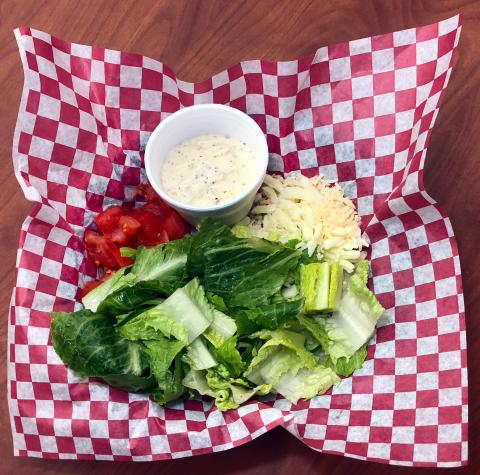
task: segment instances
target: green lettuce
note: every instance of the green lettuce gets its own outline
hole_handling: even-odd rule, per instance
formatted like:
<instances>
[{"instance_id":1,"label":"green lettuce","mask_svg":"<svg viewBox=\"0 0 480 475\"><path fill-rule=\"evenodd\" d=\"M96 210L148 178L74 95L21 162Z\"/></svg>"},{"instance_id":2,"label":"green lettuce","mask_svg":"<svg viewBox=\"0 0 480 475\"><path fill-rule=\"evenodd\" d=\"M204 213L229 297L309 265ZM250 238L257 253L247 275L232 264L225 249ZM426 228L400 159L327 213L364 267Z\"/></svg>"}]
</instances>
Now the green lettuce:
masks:
<instances>
[{"instance_id":1,"label":"green lettuce","mask_svg":"<svg viewBox=\"0 0 480 475\"><path fill-rule=\"evenodd\" d=\"M136 296L137 292L145 294L145 300L156 296L154 290L163 295L167 295L186 282L186 268L187 258L192 239L188 236L182 239L173 241L150 248L139 247L135 253L135 261L133 266L122 268L100 285L83 297L82 302L86 308L95 312L107 297L111 297L104 303L103 311L125 313L135 307L137 301L141 300L142 296ZM140 282L144 283L149 281L158 281L154 284L139 286ZM129 286L137 290L128 291Z\"/></svg>"},{"instance_id":2,"label":"green lettuce","mask_svg":"<svg viewBox=\"0 0 480 475\"><path fill-rule=\"evenodd\" d=\"M338 306L342 290L343 272L338 263L317 262L300 266L300 277L302 294L305 296L305 313L333 312Z\"/></svg>"},{"instance_id":3,"label":"green lettuce","mask_svg":"<svg viewBox=\"0 0 480 475\"><path fill-rule=\"evenodd\" d=\"M251 338L258 338L266 341L257 351L250 364L244 373L245 377L255 384L266 384L275 385L283 374L290 370L294 375L301 368L313 369L318 363L314 355L307 351L304 346L305 339L304 335L286 330L281 329L273 331L264 330L251 335Z\"/></svg>"},{"instance_id":4,"label":"green lettuce","mask_svg":"<svg viewBox=\"0 0 480 475\"><path fill-rule=\"evenodd\" d=\"M361 261L357 265L354 273L345 279L342 296L337 311L330 316L324 316L316 315L312 316L298 315L296 319L302 327L308 331L320 344L325 354L325 364L343 376L347 376L362 366L366 356L366 345L375 328L376 323L384 310L378 302L373 294L366 286L368 279L368 261Z\"/></svg>"},{"instance_id":5,"label":"green lettuce","mask_svg":"<svg viewBox=\"0 0 480 475\"><path fill-rule=\"evenodd\" d=\"M203 335L213 346L218 348L221 345L235 334L237 330L237 326L234 319L226 315L222 312L212 307L213 315L213 319L209 327L205 331Z\"/></svg>"},{"instance_id":6,"label":"green lettuce","mask_svg":"<svg viewBox=\"0 0 480 475\"><path fill-rule=\"evenodd\" d=\"M241 321L244 326L246 326L246 334L254 332L261 329L275 330L282 326L289 319L299 314L303 307L303 299L291 300L286 300L282 298L279 302L273 303L255 308L249 309L244 309L237 311L234 315L236 319ZM249 320L252 324L245 321L245 319Z\"/></svg>"},{"instance_id":7,"label":"green lettuce","mask_svg":"<svg viewBox=\"0 0 480 475\"><path fill-rule=\"evenodd\" d=\"M285 248L266 255L262 257L257 256L251 261L250 256L257 251L241 246L231 246L227 248L215 248L205 254L204 282L206 290L222 297L228 307L239 307L254 308L268 304L271 297L280 291L286 280L291 269L298 264L300 252Z\"/></svg>"},{"instance_id":8,"label":"green lettuce","mask_svg":"<svg viewBox=\"0 0 480 475\"><path fill-rule=\"evenodd\" d=\"M187 351L182 358L184 362L188 364L192 369L197 370L201 370L210 368L218 364L214 356L209 350L202 337L198 337L187 347Z\"/></svg>"},{"instance_id":9,"label":"green lettuce","mask_svg":"<svg viewBox=\"0 0 480 475\"><path fill-rule=\"evenodd\" d=\"M228 370L230 375L234 377L239 377L242 373L245 367L245 365L241 355L237 347L237 337L232 337L224 342L221 346L212 350L215 357L219 363L224 365Z\"/></svg>"},{"instance_id":10,"label":"green lettuce","mask_svg":"<svg viewBox=\"0 0 480 475\"><path fill-rule=\"evenodd\" d=\"M242 404L255 395L267 395L271 388L269 385L262 385L251 387L248 382L243 379L230 377L228 371L221 365L206 371L199 371L193 370L189 371L183 380L184 386L198 392L199 394L214 397L216 406L222 411L238 408Z\"/></svg>"},{"instance_id":11,"label":"green lettuce","mask_svg":"<svg viewBox=\"0 0 480 475\"><path fill-rule=\"evenodd\" d=\"M95 312L103 300L109 295L133 281L135 280L135 276L130 274L130 267L123 267L116 272L101 284L89 292L82 298L82 302L85 308L86 309Z\"/></svg>"},{"instance_id":12,"label":"green lettuce","mask_svg":"<svg viewBox=\"0 0 480 475\"><path fill-rule=\"evenodd\" d=\"M173 337L187 344L191 343L209 327L213 319L213 309L206 298L204 290L197 277L181 288L176 290L173 294L160 304L142 313L128 322L120 328L121 335L130 340L156 339L155 334L159 331L166 337Z\"/></svg>"},{"instance_id":13,"label":"green lettuce","mask_svg":"<svg viewBox=\"0 0 480 475\"><path fill-rule=\"evenodd\" d=\"M189 235L184 238L155 246L151 248L139 247L136 251L135 261L131 271L136 277L136 282L157 280L165 282L176 282L185 280L186 276L186 267L188 255L192 240Z\"/></svg>"},{"instance_id":14,"label":"green lettuce","mask_svg":"<svg viewBox=\"0 0 480 475\"><path fill-rule=\"evenodd\" d=\"M364 344L361 348L356 351L349 357L345 357L345 356L337 358L335 363L328 355L325 360L324 365L331 368L338 374L344 376L349 376L356 370L362 367L367 355L366 344Z\"/></svg>"},{"instance_id":15,"label":"green lettuce","mask_svg":"<svg viewBox=\"0 0 480 475\"><path fill-rule=\"evenodd\" d=\"M268 305L270 297L281 289L289 273L298 263L301 253L293 249L287 249L280 245L256 238L250 239L243 239L235 237L227 226L207 220L200 225L198 234L193 238L192 245L187 264L190 274L201 275L207 293L220 297L228 308L239 307L254 308L260 305Z\"/></svg>"},{"instance_id":16,"label":"green lettuce","mask_svg":"<svg viewBox=\"0 0 480 475\"><path fill-rule=\"evenodd\" d=\"M327 368L319 365L312 369L307 369L303 368L297 371L299 372L289 371L283 374L277 382L273 385L272 389L283 396L295 405L299 399L310 399L318 395L323 394L332 386L339 383L340 379L331 368Z\"/></svg>"},{"instance_id":17,"label":"green lettuce","mask_svg":"<svg viewBox=\"0 0 480 475\"><path fill-rule=\"evenodd\" d=\"M353 274L347 279L339 305L338 310L333 313L331 318L325 320L325 327L330 339L338 340L344 347L348 347L350 349L342 356L349 357L369 340L374 331L377 322L384 310L374 295L367 287L368 273L369 265L367 261L361 261L357 265Z\"/></svg>"},{"instance_id":18,"label":"green lettuce","mask_svg":"<svg viewBox=\"0 0 480 475\"><path fill-rule=\"evenodd\" d=\"M160 297L165 297L172 294L180 283L172 284L174 283L159 281L152 281L148 282L139 282L135 284L121 288L109 294L100 304L97 310L101 313L113 315L118 315L126 313L136 309L140 306L144 306L150 302Z\"/></svg>"},{"instance_id":19,"label":"green lettuce","mask_svg":"<svg viewBox=\"0 0 480 475\"><path fill-rule=\"evenodd\" d=\"M135 391L148 389L155 384L150 377L149 362L148 356L143 347L140 343L124 340L114 326L110 317L87 310L81 310L73 313L56 312L52 313L52 343L55 350L62 360L79 376L88 377L94 376L103 378L111 384L126 390Z\"/></svg>"}]
</instances>

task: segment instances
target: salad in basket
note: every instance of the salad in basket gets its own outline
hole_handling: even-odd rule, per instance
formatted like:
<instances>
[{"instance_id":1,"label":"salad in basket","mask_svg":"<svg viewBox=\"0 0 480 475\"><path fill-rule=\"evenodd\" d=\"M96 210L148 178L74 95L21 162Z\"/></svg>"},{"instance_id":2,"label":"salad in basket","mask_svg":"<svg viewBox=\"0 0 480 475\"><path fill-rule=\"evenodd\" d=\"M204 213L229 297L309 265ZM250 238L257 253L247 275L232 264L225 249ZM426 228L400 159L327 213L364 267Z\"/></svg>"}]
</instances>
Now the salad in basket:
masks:
<instances>
[{"instance_id":1,"label":"salad in basket","mask_svg":"<svg viewBox=\"0 0 480 475\"><path fill-rule=\"evenodd\" d=\"M109 384L130 391L147 393L162 405L182 397L211 396L220 410L236 408L256 395L280 394L293 403L322 394L362 365L366 357L366 346L384 309L367 287L369 264L362 249L367 243L362 240L358 216L351 200L345 197L339 185L322 179L297 175L286 178L266 175L248 216L232 227L211 219L202 220L195 231L147 185L138 189L147 201L142 207L125 206L108 208L95 218L96 230L86 230L84 239L87 252L96 265L104 268L103 279L85 284L83 300L84 309L71 313L52 313L52 343L59 356L79 376L100 378Z\"/></svg>"},{"instance_id":2,"label":"salad in basket","mask_svg":"<svg viewBox=\"0 0 480 475\"><path fill-rule=\"evenodd\" d=\"M52 343L60 358L79 376L100 378L113 386L149 394L161 405L182 397L210 396L221 411L236 408L251 398L277 392L293 403L322 394L362 365L366 357L366 346L383 309L367 286L369 268L356 210L337 183L298 174L288 177L266 175L268 149L263 131L249 116L233 108L219 105L201 105L179 110L160 123L150 137L145 150L145 168L151 185L141 185L137 191L147 202L139 207L128 204L108 208L94 218L96 229L87 229L84 238L86 251L95 264L106 269L101 280L86 284L80 312L52 314ZM195 130L214 127L215 132L191 137L187 124ZM197 228L192 229L182 216Z\"/></svg>"}]
</instances>

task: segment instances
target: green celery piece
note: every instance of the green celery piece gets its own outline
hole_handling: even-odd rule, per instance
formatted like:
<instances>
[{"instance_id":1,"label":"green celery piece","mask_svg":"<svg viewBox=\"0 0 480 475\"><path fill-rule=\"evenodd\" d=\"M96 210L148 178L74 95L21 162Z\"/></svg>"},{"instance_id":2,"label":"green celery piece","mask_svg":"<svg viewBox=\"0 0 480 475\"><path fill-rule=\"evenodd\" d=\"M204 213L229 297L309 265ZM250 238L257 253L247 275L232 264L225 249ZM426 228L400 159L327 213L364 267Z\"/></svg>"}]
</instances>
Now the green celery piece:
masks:
<instances>
[{"instance_id":1,"label":"green celery piece","mask_svg":"<svg viewBox=\"0 0 480 475\"><path fill-rule=\"evenodd\" d=\"M333 311L337 309L339 304L342 292L343 280L343 268L337 263L331 263L330 266L329 293L328 298L328 310L329 312Z\"/></svg>"},{"instance_id":2,"label":"green celery piece","mask_svg":"<svg viewBox=\"0 0 480 475\"><path fill-rule=\"evenodd\" d=\"M330 272L330 267L328 263L324 262L318 262L305 265L302 265L300 270L301 278L301 287L305 300L305 313L315 313L328 311L329 307Z\"/></svg>"}]
</instances>

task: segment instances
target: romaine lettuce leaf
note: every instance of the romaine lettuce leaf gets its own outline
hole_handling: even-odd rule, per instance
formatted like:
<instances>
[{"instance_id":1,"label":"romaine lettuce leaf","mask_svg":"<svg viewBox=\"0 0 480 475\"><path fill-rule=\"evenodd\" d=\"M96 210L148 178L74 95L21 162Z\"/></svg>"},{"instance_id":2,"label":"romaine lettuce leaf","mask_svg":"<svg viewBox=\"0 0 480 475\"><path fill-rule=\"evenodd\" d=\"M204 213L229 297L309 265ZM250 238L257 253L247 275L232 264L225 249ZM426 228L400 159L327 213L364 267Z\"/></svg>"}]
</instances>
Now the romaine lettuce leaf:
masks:
<instances>
[{"instance_id":1,"label":"romaine lettuce leaf","mask_svg":"<svg viewBox=\"0 0 480 475\"><path fill-rule=\"evenodd\" d=\"M378 302L373 294L366 286L368 278L368 261L361 261L357 266L354 273L346 278L338 310L330 316L307 316L301 315L297 316L298 322L318 340L324 350L327 364L342 375L349 375L356 369L361 367L366 356L365 347L375 328L376 323L384 310Z\"/></svg>"},{"instance_id":2,"label":"romaine lettuce leaf","mask_svg":"<svg viewBox=\"0 0 480 475\"><path fill-rule=\"evenodd\" d=\"M230 375L235 378L240 376L245 366L239 351L237 348L237 337L232 337L224 342L221 346L212 350L213 353L219 363L224 365L227 369Z\"/></svg>"},{"instance_id":3,"label":"romaine lettuce leaf","mask_svg":"<svg viewBox=\"0 0 480 475\"><path fill-rule=\"evenodd\" d=\"M343 335L343 341L348 343L351 349L350 353L342 356L349 357L369 340L374 331L377 321L384 311L383 307L379 303L373 293L367 288L366 284L368 277L368 269L369 265L367 261L361 261L357 265L354 273L346 279L346 284L343 291L338 310L333 313L332 317L325 321L325 328L329 334L329 338L332 339L332 335L336 335L336 339L340 341L339 335Z\"/></svg>"},{"instance_id":4,"label":"romaine lettuce leaf","mask_svg":"<svg viewBox=\"0 0 480 475\"><path fill-rule=\"evenodd\" d=\"M140 306L144 305L148 302L161 296L166 297L172 294L178 287L184 285L180 282L174 283L159 281L151 281L149 282L139 282L131 286L124 287L109 294L99 305L97 311L104 314L115 315L124 314L136 309Z\"/></svg>"},{"instance_id":5,"label":"romaine lettuce leaf","mask_svg":"<svg viewBox=\"0 0 480 475\"><path fill-rule=\"evenodd\" d=\"M338 263L316 262L300 266L301 285L301 289L305 299L305 313L331 312L337 309L341 295L343 278L343 272Z\"/></svg>"},{"instance_id":6,"label":"romaine lettuce leaf","mask_svg":"<svg viewBox=\"0 0 480 475\"><path fill-rule=\"evenodd\" d=\"M184 375L183 367L179 355L176 356L173 370L166 371L162 382L159 387L150 392L156 402L160 404L164 404L177 399L185 393L185 387L182 382Z\"/></svg>"},{"instance_id":7,"label":"romaine lettuce leaf","mask_svg":"<svg viewBox=\"0 0 480 475\"><path fill-rule=\"evenodd\" d=\"M337 359L335 364L329 356L325 359L324 365L331 368L338 374L344 376L349 376L357 369L362 367L367 355L366 344L365 344L348 358L344 356Z\"/></svg>"},{"instance_id":8,"label":"romaine lettuce leaf","mask_svg":"<svg viewBox=\"0 0 480 475\"><path fill-rule=\"evenodd\" d=\"M136 251L135 261L131 271L136 277L136 282L158 280L164 282L176 282L185 280L186 276L186 266L188 253L193 239L187 235L184 238L155 246L151 248L139 247Z\"/></svg>"},{"instance_id":9,"label":"romaine lettuce leaf","mask_svg":"<svg viewBox=\"0 0 480 475\"><path fill-rule=\"evenodd\" d=\"M56 312L52 314L52 343L55 350L62 360L79 376L94 376L103 378L116 386L135 391L152 387L152 380L149 376L149 365L148 356L140 343L127 341L120 336L110 317L87 310L81 310L73 313Z\"/></svg>"},{"instance_id":10,"label":"romaine lettuce leaf","mask_svg":"<svg viewBox=\"0 0 480 475\"><path fill-rule=\"evenodd\" d=\"M267 305L271 296L280 291L291 269L298 264L300 252L286 248L261 256L256 255L252 260L252 254L258 254L256 250L243 246L212 249L205 254L204 285L207 290L221 297L229 308L236 307L253 308L263 305Z\"/></svg>"},{"instance_id":11,"label":"romaine lettuce leaf","mask_svg":"<svg viewBox=\"0 0 480 475\"><path fill-rule=\"evenodd\" d=\"M220 346L227 340L233 336L237 330L237 326L234 319L226 315L222 312L212 307L213 313L213 319L209 327L205 331L203 335L213 346L218 348Z\"/></svg>"},{"instance_id":12,"label":"romaine lettuce leaf","mask_svg":"<svg viewBox=\"0 0 480 475\"><path fill-rule=\"evenodd\" d=\"M134 287L142 292L157 289L160 294L167 295L186 282L186 262L191 243L191 236L186 237L150 248L139 247L135 254L136 259L133 266L122 268L100 285L88 293L82 300L86 309L97 311L101 303L109 296L115 292L115 297L105 303L103 310L110 312L118 311L123 314L135 307L126 307L126 303L133 303L133 299L141 299L136 297L136 291L127 291L128 287ZM138 282L158 281L149 287L145 285L137 288ZM144 298L153 298L151 293ZM122 289L126 293L116 293Z\"/></svg>"},{"instance_id":13,"label":"romaine lettuce leaf","mask_svg":"<svg viewBox=\"0 0 480 475\"><path fill-rule=\"evenodd\" d=\"M183 355L182 360L187 364L194 370L202 370L210 368L218 364L215 358L209 350L202 337L197 337L187 348L187 352Z\"/></svg>"},{"instance_id":14,"label":"romaine lettuce leaf","mask_svg":"<svg viewBox=\"0 0 480 475\"><path fill-rule=\"evenodd\" d=\"M130 274L129 274L131 267L123 267L116 272L101 284L92 290L81 299L85 309L96 312L100 304L107 296L135 280L135 276Z\"/></svg>"},{"instance_id":15,"label":"romaine lettuce leaf","mask_svg":"<svg viewBox=\"0 0 480 475\"><path fill-rule=\"evenodd\" d=\"M253 358L248 368L244 371L244 376L255 384L266 384L275 385L283 374L290 370L294 376L300 368L305 368L312 369L317 365L317 361L314 355L307 351L304 347L305 338L303 335L286 330L281 329L273 331L264 330L251 335L251 338L258 338L268 340L258 349L257 353Z\"/></svg>"},{"instance_id":16,"label":"romaine lettuce leaf","mask_svg":"<svg viewBox=\"0 0 480 475\"><path fill-rule=\"evenodd\" d=\"M185 387L196 390L199 394L214 397L216 406L222 411L233 409L238 407L256 394L261 395L266 395L271 389L269 385L261 385L251 388L247 381L240 378L230 378L227 370L220 366L204 371L190 370L182 381Z\"/></svg>"},{"instance_id":17,"label":"romaine lettuce leaf","mask_svg":"<svg viewBox=\"0 0 480 475\"><path fill-rule=\"evenodd\" d=\"M208 220L200 224L199 232L193 239L192 245L188 260L188 268L191 275L203 275L203 281L207 292L222 298L228 308L239 307L254 308L259 305L265 305L269 303L269 298L280 290L290 271L297 265L301 252L291 249L287 249L280 245L256 238L248 239L236 238L225 225Z\"/></svg>"},{"instance_id":18,"label":"romaine lettuce leaf","mask_svg":"<svg viewBox=\"0 0 480 475\"><path fill-rule=\"evenodd\" d=\"M178 289L162 303L138 315L120 328L120 332L123 337L132 340L156 339L155 334L158 330L166 337L174 336L178 340L189 344L204 332L210 325L213 319L213 308L205 297L205 293L197 278L195 278L182 288Z\"/></svg>"},{"instance_id":19,"label":"romaine lettuce leaf","mask_svg":"<svg viewBox=\"0 0 480 475\"><path fill-rule=\"evenodd\" d=\"M262 328L270 330L275 330L280 327L289 319L299 314L303 307L303 299L291 300L282 299L281 301L267 305L249 309L243 309L238 311L234 314L235 318L243 319L246 318L255 324L256 327L250 326L249 330L255 331Z\"/></svg>"},{"instance_id":20,"label":"romaine lettuce leaf","mask_svg":"<svg viewBox=\"0 0 480 475\"><path fill-rule=\"evenodd\" d=\"M299 399L310 399L318 395L323 394L332 386L339 383L340 379L331 368L327 368L319 365L312 369L301 368L298 372L290 371L283 374L277 382L273 385L272 389L283 396L295 405Z\"/></svg>"}]
</instances>

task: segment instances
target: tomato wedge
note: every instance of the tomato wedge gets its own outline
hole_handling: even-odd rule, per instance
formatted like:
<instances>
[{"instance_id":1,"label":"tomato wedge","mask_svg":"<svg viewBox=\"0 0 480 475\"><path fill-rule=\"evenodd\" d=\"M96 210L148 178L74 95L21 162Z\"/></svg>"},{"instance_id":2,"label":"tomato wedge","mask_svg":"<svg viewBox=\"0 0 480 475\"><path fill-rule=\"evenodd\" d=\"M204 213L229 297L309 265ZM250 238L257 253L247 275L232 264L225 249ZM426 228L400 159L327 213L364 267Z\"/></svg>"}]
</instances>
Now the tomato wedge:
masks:
<instances>
[{"instance_id":1,"label":"tomato wedge","mask_svg":"<svg viewBox=\"0 0 480 475\"><path fill-rule=\"evenodd\" d=\"M94 231L90 230L87 230L84 237L87 253L97 266L102 266L108 268L115 269L133 263L132 259L121 256L119 248L115 246L109 238L105 236L101 236Z\"/></svg>"},{"instance_id":2,"label":"tomato wedge","mask_svg":"<svg viewBox=\"0 0 480 475\"><path fill-rule=\"evenodd\" d=\"M168 216L164 218L163 223L162 222L164 229L171 240L179 239L189 232L190 230L189 226L184 220L174 209Z\"/></svg>"},{"instance_id":3,"label":"tomato wedge","mask_svg":"<svg viewBox=\"0 0 480 475\"><path fill-rule=\"evenodd\" d=\"M140 245L151 246L169 241L169 236L165 231L163 223L164 219L160 218L151 212L144 209L142 206L141 208L133 209L130 215L136 219L141 225L137 233L137 240Z\"/></svg>"},{"instance_id":4,"label":"tomato wedge","mask_svg":"<svg viewBox=\"0 0 480 475\"><path fill-rule=\"evenodd\" d=\"M117 225L120 218L123 214L122 208L119 206L115 206L105 210L97 215L94 221L99 231L104 234L108 234L112 232Z\"/></svg>"},{"instance_id":5,"label":"tomato wedge","mask_svg":"<svg viewBox=\"0 0 480 475\"><path fill-rule=\"evenodd\" d=\"M122 231L124 233L128 236L134 236L137 232L140 227L141 227L141 223L131 215L125 215L119 218L119 227Z\"/></svg>"}]
</instances>

